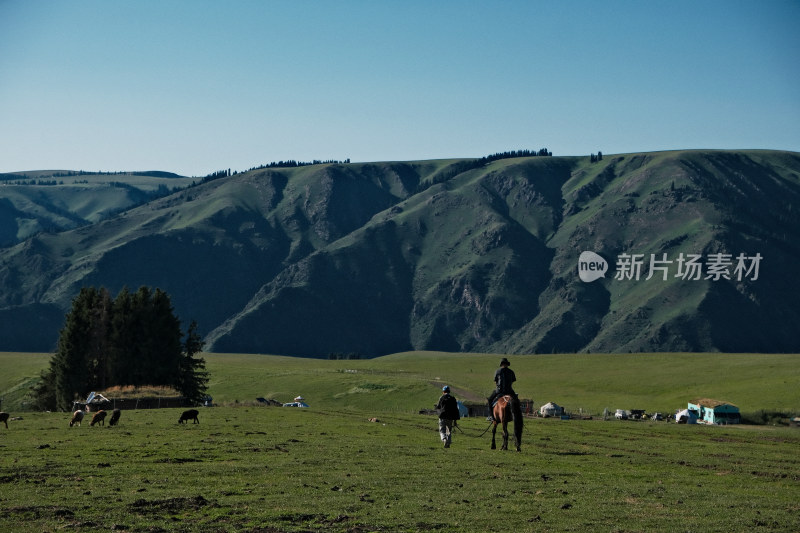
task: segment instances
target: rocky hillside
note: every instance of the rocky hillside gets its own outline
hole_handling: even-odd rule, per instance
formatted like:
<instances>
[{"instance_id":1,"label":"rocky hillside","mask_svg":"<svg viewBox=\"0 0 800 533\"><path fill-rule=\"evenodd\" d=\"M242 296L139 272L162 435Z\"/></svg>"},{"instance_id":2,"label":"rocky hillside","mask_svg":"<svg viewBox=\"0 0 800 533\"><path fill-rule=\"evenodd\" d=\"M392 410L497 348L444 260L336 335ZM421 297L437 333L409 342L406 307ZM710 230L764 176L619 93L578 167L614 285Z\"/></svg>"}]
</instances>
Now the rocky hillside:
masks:
<instances>
[{"instance_id":1,"label":"rocky hillside","mask_svg":"<svg viewBox=\"0 0 800 533\"><path fill-rule=\"evenodd\" d=\"M196 319L212 351L270 353L323 357L335 352L371 356L413 349L507 353L683 351L799 352L800 337L794 333L800 310L793 298L800 290L795 270L800 256L800 184L800 154L768 151L682 151L607 156L594 163L587 157L514 157L478 164L469 160L441 160L424 162L331 164L255 170L190 187L86 226L58 233L43 233L0 251L0 350L41 351L52 350L66 310L82 285L106 286L114 293L123 287L156 286L168 291L183 322ZM605 277L582 282L578 257L587 250L606 263Z\"/></svg>"}]
</instances>

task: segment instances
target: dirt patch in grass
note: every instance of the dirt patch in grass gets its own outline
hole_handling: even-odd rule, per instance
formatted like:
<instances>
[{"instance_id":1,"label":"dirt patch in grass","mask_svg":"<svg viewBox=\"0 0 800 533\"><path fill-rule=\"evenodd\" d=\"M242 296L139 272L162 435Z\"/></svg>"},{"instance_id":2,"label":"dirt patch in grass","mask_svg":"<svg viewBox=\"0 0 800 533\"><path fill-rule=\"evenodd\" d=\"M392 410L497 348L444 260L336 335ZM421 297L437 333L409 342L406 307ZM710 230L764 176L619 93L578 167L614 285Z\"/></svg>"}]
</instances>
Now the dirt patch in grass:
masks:
<instances>
[{"instance_id":1,"label":"dirt patch in grass","mask_svg":"<svg viewBox=\"0 0 800 533\"><path fill-rule=\"evenodd\" d=\"M307 531L319 531L321 526L322 530L334 529L351 533L365 533L371 531L378 531L380 528L355 524L349 525L353 518L345 514L341 514L334 516L330 516L319 514L290 513L278 516L279 520L296 524L302 521L315 529ZM279 532L284 530L267 528L254 530L250 533L268 533Z\"/></svg>"},{"instance_id":2,"label":"dirt patch in grass","mask_svg":"<svg viewBox=\"0 0 800 533\"><path fill-rule=\"evenodd\" d=\"M139 499L127 506L131 511L141 514L159 513L163 512L176 513L188 510L198 510L203 507L208 506L215 506L215 504L205 499L202 495L191 497L182 497L159 500L151 500Z\"/></svg>"},{"instance_id":3,"label":"dirt patch in grass","mask_svg":"<svg viewBox=\"0 0 800 533\"><path fill-rule=\"evenodd\" d=\"M54 506L19 506L8 508L4 512L8 515L29 519L54 518L68 518L74 516L74 512L71 510L66 508Z\"/></svg>"}]
</instances>

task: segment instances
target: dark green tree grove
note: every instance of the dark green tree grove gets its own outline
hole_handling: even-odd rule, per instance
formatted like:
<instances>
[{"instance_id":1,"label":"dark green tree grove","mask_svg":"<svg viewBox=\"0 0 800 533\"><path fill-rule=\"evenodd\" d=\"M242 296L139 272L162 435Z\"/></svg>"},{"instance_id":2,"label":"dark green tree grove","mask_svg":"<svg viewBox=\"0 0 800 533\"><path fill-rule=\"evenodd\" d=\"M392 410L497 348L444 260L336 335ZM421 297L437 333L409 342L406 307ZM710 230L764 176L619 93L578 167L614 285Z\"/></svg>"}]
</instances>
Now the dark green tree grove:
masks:
<instances>
[{"instance_id":1,"label":"dark green tree grove","mask_svg":"<svg viewBox=\"0 0 800 533\"><path fill-rule=\"evenodd\" d=\"M70 410L76 397L83 397L93 390L102 390L115 385L161 385L174 387L193 403L199 403L205 395L208 378L204 360L198 356L203 344L194 321L190 324L185 343L168 294L160 289L141 288L133 294L126 287L112 300L106 288L83 288L73 301L60 334L57 349L35 392L39 409Z\"/></svg>"}]
</instances>

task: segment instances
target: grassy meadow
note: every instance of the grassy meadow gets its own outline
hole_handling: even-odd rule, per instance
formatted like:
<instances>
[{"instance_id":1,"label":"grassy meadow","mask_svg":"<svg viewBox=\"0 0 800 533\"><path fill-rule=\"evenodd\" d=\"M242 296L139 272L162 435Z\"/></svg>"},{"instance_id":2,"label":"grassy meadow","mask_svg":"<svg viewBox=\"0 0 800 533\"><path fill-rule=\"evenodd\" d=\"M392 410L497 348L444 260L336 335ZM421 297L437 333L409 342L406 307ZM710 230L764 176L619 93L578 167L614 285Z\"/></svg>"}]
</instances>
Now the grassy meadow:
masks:
<instances>
[{"instance_id":1,"label":"grassy meadow","mask_svg":"<svg viewBox=\"0 0 800 533\"><path fill-rule=\"evenodd\" d=\"M253 532L314 531L364 532L369 531L800 531L800 429L782 426L686 426L667 422L527 419L521 453L490 450L485 419L463 418L449 450L441 448L435 417L416 414L419 409L434 406L442 383L450 384L458 398L480 400L491 389L491 378L500 356L414 352L370 360L330 361L255 355L206 354L211 393L219 407L200 409L200 424L177 425L180 409L124 410L119 426L68 426L68 413L40 413L10 408L13 402L25 403L21 392L47 364L48 355L0 354L0 396L12 419L0 432L0 531L230 531ZM797 355L646 354L638 355L510 356L520 395L541 404L554 400L574 412L599 413L606 407L672 412L699 395L737 403L744 412L763 409L799 412ZM309 410L256 406L256 396L287 401L299 394L305 396Z\"/></svg>"},{"instance_id":2,"label":"grassy meadow","mask_svg":"<svg viewBox=\"0 0 800 533\"><path fill-rule=\"evenodd\" d=\"M365 414L353 411L267 407L222 407L201 409L199 424L177 425L179 409L125 411L117 427L69 427L66 413L28 413L0 433L0 530L18 532L71 531L218 531L267 532L290 531L698 531L796 531L800 525L800 457L800 431L791 428L687 426L667 423L536 419L527 420L521 453L489 450L489 435L478 436L487 424L481 419L463 419L449 449L442 449L432 416L388 413L372 423Z\"/></svg>"},{"instance_id":3,"label":"grassy meadow","mask_svg":"<svg viewBox=\"0 0 800 533\"><path fill-rule=\"evenodd\" d=\"M553 401L575 413L599 415L606 409L644 409L650 412L672 413L685 407L688 401L700 397L720 399L739 406L743 413L765 410L800 413L800 401L798 356L790 354L683 354L659 353L618 355L598 354L509 356L518 379L514 389L523 398L533 399L537 406ZM457 398L470 402L482 402L493 388L492 377L502 355L410 352L365 360L313 360L272 356L228 354L206 354L207 367L211 374L209 391L217 404L248 403L259 397L288 401L300 393L314 407L413 413L434 403L442 384L449 384Z\"/></svg>"},{"instance_id":4,"label":"grassy meadow","mask_svg":"<svg viewBox=\"0 0 800 533\"><path fill-rule=\"evenodd\" d=\"M533 399L537 406L553 401L575 413L598 415L605 409L644 409L650 412L672 413L685 407L688 401L699 397L719 399L739 406L743 413L765 410L800 414L800 358L795 354L652 353L648 354L596 354L509 356L517 378L515 389L522 398ZM373 359L353 360L329 360L247 354L203 354L210 377L209 392L216 404L230 406L254 404L257 397L273 398L284 403L301 394L313 408L404 413L414 413L435 403L442 384L450 385L456 397L468 402L483 402L493 388L492 377L502 355L434 352L407 352ZM0 396L3 411L27 411L30 388L48 364L49 354L0 353Z\"/></svg>"}]
</instances>

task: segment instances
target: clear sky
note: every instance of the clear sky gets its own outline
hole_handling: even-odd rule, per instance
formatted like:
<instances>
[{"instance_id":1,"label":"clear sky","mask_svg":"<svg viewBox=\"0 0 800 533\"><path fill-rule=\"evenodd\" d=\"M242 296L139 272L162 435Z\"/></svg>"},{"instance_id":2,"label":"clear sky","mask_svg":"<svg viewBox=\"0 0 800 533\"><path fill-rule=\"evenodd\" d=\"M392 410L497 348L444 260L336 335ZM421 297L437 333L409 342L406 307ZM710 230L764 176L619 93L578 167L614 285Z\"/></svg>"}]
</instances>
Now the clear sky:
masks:
<instances>
[{"instance_id":1,"label":"clear sky","mask_svg":"<svg viewBox=\"0 0 800 533\"><path fill-rule=\"evenodd\" d=\"M800 151L800 1L548 1L234 1L181 0L93 1L0 0L0 172L45 169L98 170L162 170L197 177L221 169L244 170L277 160L347 159L354 161L387 161L481 156L505 150L549 148L555 155L605 154L689 148L762 148Z\"/></svg>"}]
</instances>

